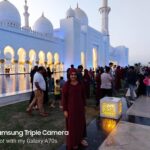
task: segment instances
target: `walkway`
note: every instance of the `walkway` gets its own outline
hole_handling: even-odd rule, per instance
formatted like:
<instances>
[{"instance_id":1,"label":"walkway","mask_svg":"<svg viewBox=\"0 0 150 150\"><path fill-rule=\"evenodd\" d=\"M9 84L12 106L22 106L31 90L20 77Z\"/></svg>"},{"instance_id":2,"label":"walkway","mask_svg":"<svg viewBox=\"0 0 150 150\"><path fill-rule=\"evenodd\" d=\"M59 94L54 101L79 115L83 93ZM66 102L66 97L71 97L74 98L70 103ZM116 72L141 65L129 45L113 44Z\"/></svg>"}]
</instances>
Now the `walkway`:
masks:
<instances>
[{"instance_id":1,"label":"walkway","mask_svg":"<svg viewBox=\"0 0 150 150\"><path fill-rule=\"evenodd\" d=\"M142 96L138 98L131 107L127 110L126 121L120 121L117 126L110 134L99 148L98 150L122 150L120 149L127 150L149 150L150 148L150 142L149 144L150 138L150 97L149 97Z\"/></svg>"},{"instance_id":2,"label":"walkway","mask_svg":"<svg viewBox=\"0 0 150 150\"><path fill-rule=\"evenodd\" d=\"M120 149L127 150L149 150L150 148L150 142L149 144L150 138L150 98L142 96L137 99L132 106L128 109L127 106L125 99L122 99L123 105L123 114L120 120L117 121L119 121L117 125L110 134L106 131L114 124L111 123L115 123L115 120L106 119L107 122L103 127L103 122L105 119L103 118L96 118L98 119L92 121L87 128L89 147L85 149L88 150L122 150ZM62 145L59 150L66 150L65 145ZM83 150L82 146L79 150Z\"/></svg>"}]
</instances>

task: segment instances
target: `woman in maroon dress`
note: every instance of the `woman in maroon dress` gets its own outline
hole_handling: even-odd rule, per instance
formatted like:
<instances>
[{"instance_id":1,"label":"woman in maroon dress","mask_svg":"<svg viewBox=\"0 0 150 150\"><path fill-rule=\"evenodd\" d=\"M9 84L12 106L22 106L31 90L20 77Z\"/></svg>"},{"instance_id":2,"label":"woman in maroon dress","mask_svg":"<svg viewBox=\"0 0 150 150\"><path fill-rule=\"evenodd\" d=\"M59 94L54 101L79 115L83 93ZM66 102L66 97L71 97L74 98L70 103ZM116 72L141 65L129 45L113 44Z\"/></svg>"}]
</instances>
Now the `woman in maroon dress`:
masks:
<instances>
[{"instance_id":1,"label":"woman in maroon dress","mask_svg":"<svg viewBox=\"0 0 150 150\"><path fill-rule=\"evenodd\" d=\"M78 147L81 143L84 146L88 146L88 144L85 139L84 139L86 135L86 130L85 111L85 96L84 85L77 80L77 74L76 69L71 69L69 73L70 77L68 81L65 84L63 88L62 95L62 103L63 107L64 115L66 119L66 128L68 132L69 130L69 134L67 137L67 150L69 150L78 149Z\"/></svg>"}]
</instances>

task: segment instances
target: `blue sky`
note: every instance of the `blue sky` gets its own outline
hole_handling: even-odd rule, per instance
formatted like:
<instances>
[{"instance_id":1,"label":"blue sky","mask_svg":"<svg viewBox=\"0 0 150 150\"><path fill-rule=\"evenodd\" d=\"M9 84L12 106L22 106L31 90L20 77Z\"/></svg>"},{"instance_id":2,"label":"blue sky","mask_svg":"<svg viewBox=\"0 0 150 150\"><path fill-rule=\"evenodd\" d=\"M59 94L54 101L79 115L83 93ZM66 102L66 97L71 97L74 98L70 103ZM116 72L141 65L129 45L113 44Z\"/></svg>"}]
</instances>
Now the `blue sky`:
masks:
<instances>
[{"instance_id":1,"label":"blue sky","mask_svg":"<svg viewBox=\"0 0 150 150\"><path fill-rule=\"evenodd\" d=\"M150 0L108 0L108 4L111 8L111 11L109 15L109 29L111 45L115 47L115 46L124 45L129 48L129 63L132 64L136 62L140 62L146 65L150 60L150 16L149 18L150 12ZM28 0L29 11L30 15L30 25L32 26L37 19L41 16L43 11L45 15L52 23L54 28L58 28L60 19L66 17L66 12L69 7L76 8L77 1L79 3L79 7L85 11L88 17L89 21L89 25L98 30L101 31L101 16L98 10L101 5L101 0ZM24 0L8 0L16 6L19 11L21 15L22 20L22 24L24 24L23 12L24 12L23 5L24 7Z\"/></svg>"}]
</instances>

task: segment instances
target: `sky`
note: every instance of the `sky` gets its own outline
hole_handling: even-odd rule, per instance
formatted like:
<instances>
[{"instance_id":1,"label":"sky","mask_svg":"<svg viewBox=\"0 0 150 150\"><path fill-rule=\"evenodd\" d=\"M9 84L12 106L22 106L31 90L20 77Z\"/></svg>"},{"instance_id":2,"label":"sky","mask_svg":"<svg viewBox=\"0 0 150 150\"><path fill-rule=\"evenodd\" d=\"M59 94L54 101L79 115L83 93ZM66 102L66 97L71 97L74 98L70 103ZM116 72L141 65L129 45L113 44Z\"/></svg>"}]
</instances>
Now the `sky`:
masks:
<instances>
[{"instance_id":1,"label":"sky","mask_svg":"<svg viewBox=\"0 0 150 150\"><path fill-rule=\"evenodd\" d=\"M123 45L129 48L129 64L132 64L140 62L143 64L148 64L150 61L150 0L108 0L108 4L111 9L109 16L109 28L110 42L113 47ZM29 21L30 19L30 26L32 27L34 23L42 14L43 11L45 16L49 19L53 25L54 28L59 28L59 23L60 19L66 18L66 12L71 6L73 9L76 8L77 2L78 2L80 8L88 15L89 25L99 31L101 31L101 16L99 12L99 7L100 9L103 0L27 0L28 2L30 16ZM13 3L19 11L21 16L22 21L22 25L24 25L24 19L23 15L24 9L24 0L8 0Z\"/></svg>"}]
</instances>

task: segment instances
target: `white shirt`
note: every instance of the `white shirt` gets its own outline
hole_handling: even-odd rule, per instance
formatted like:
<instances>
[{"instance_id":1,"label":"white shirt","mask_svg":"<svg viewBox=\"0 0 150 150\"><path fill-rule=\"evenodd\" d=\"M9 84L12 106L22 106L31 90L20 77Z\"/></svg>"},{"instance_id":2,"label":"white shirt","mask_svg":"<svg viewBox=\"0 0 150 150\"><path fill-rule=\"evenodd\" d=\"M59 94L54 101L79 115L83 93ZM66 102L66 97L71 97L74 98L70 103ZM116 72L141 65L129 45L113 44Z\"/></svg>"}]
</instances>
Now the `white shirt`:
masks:
<instances>
[{"instance_id":1,"label":"white shirt","mask_svg":"<svg viewBox=\"0 0 150 150\"><path fill-rule=\"evenodd\" d=\"M42 90L45 91L46 89L46 84L44 79L42 75L43 74L41 74L38 72L36 72L33 79L33 89L36 90L37 90L36 85L35 87L35 82L38 82L39 85Z\"/></svg>"},{"instance_id":2,"label":"white shirt","mask_svg":"<svg viewBox=\"0 0 150 150\"><path fill-rule=\"evenodd\" d=\"M101 76L101 88L104 89L111 89L112 87L112 82L111 84L112 79L111 75L107 73L102 73Z\"/></svg>"}]
</instances>

